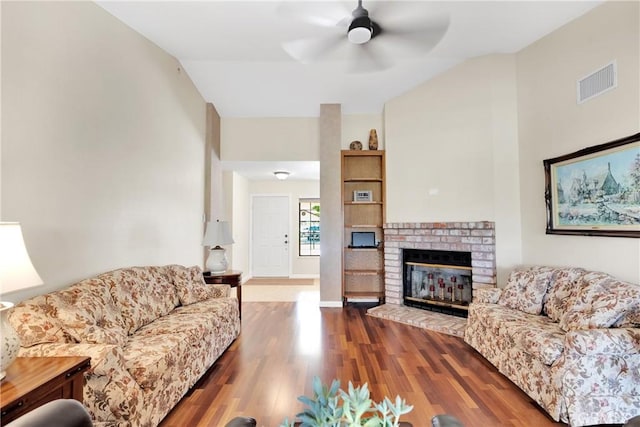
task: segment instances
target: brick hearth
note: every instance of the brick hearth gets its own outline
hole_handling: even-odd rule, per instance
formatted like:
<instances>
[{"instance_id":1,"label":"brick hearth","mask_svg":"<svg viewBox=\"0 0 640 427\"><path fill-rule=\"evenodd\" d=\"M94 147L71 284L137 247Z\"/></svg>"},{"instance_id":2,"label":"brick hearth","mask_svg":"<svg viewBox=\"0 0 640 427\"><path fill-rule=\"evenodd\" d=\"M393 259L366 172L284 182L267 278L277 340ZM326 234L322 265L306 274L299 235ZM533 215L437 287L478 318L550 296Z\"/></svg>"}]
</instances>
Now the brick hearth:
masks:
<instances>
[{"instance_id":1,"label":"brick hearth","mask_svg":"<svg viewBox=\"0 0 640 427\"><path fill-rule=\"evenodd\" d=\"M472 263L472 283L473 289L484 287L496 287L497 275L495 257L495 223L487 221L477 222L448 222L426 223L388 223L384 225L384 257L385 279L385 298L387 304L403 305L402 260L402 249L408 248L414 249L458 251L470 252Z\"/></svg>"}]
</instances>

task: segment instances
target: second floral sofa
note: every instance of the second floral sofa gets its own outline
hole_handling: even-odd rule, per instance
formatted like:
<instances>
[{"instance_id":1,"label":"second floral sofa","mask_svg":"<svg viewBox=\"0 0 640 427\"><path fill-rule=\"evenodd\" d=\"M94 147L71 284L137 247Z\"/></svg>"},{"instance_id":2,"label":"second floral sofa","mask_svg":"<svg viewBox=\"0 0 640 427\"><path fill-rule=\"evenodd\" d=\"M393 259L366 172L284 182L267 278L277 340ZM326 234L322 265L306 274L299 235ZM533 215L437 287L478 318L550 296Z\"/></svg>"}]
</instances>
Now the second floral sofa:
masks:
<instances>
[{"instance_id":1,"label":"second floral sofa","mask_svg":"<svg viewBox=\"0 0 640 427\"><path fill-rule=\"evenodd\" d=\"M172 265L125 268L102 274L75 284L68 288L33 298L16 305L9 319L21 339L20 356L91 356L91 369L85 374L84 403L97 426L116 426L125 427L156 426L237 337L241 331L237 298L231 297L229 285L208 285L204 283L201 268Z\"/></svg>"},{"instance_id":2,"label":"second floral sofa","mask_svg":"<svg viewBox=\"0 0 640 427\"><path fill-rule=\"evenodd\" d=\"M549 413L554 420L566 422L573 426L600 424L621 424L634 416L640 415L640 308L640 286L618 280L607 274L576 268L557 268L540 266L513 271L504 289L491 288L478 290L470 307L464 339Z\"/></svg>"}]
</instances>

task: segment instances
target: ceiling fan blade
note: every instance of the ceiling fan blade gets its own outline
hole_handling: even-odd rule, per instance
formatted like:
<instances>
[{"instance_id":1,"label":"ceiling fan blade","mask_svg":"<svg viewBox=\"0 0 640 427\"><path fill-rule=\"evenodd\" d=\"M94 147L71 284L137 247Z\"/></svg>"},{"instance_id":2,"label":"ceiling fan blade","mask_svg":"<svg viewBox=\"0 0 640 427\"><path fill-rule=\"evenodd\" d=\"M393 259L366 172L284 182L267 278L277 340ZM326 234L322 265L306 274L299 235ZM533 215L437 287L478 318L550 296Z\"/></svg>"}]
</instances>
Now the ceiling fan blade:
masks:
<instances>
[{"instance_id":1,"label":"ceiling fan blade","mask_svg":"<svg viewBox=\"0 0 640 427\"><path fill-rule=\"evenodd\" d=\"M348 27L351 22L351 9L350 11L344 2L316 2L282 1L277 8L277 13L285 19L293 21L304 22L323 27Z\"/></svg>"},{"instance_id":2,"label":"ceiling fan blade","mask_svg":"<svg viewBox=\"0 0 640 427\"><path fill-rule=\"evenodd\" d=\"M379 36L386 40L393 39L397 39L397 54L425 54L432 50L442 39L446 33L448 29L450 21L448 16L438 16L425 20L410 22L405 22L400 25L392 26L385 24L381 24L381 31Z\"/></svg>"},{"instance_id":3,"label":"ceiling fan blade","mask_svg":"<svg viewBox=\"0 0 640 427\"><path fill-rule=\"evenodd\" d=\"M338 47L344 40L345 36L342 34L336 34L331 36L320 38L307 38L294 40L282 43L282 48L293 58L305 64L307 64L318 60L325 56Z\"/></svg>"},{"instance_id":4,"label":"ceiling fan blade","mask_svg":"<svg viewBox=\"0 0 640 427\"><path fill-rule=\"evenodd\" d=\"M375 44L369 43L358 45L352 45L351 52L352 52L348 70L349 73L358 74L377 72L387 69L393 66L393 64L389 57L376 50Z\"/></svg>"}]
</instances>

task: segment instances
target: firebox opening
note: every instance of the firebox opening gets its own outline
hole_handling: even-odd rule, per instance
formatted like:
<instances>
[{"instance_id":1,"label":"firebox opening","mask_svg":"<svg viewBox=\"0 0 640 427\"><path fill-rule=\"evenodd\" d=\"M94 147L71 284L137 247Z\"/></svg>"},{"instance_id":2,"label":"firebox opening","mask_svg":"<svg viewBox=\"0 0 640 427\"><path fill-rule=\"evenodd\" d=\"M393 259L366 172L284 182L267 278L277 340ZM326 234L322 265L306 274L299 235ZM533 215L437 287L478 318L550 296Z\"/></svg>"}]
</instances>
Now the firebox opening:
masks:
<instances>
[{"instance_id":1,"label":"firebox opening","mask_svg":"<svg viewBox=\"0 0 640 427\"><path fill-rule=\"evenodd\" d=\"M471 252L409 249L403 249L403 278L404 304L410 306L446 313L463 317L467 317L469 303L472 299L472 279Z\"/></svg>"}]
</instances>

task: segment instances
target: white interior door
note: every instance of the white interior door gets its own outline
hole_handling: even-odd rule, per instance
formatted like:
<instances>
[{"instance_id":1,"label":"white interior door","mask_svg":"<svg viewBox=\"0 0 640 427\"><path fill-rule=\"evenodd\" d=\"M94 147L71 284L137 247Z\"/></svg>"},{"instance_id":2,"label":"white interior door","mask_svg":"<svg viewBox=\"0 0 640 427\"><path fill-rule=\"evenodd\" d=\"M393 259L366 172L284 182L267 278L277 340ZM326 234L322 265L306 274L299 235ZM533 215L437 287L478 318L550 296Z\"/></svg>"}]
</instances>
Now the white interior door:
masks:
<instances>
[{"instance_id":1,"label":"white interior door","mask_svg":"<svg viewBox=\"0 0 640 427\"><path fill-rule=\"evenodd\" d=\"M251 246L252 258L252 275L256 277L279 276L289 276L289 245L290 241L289 228L289 196L252 196L252 242Z\"/></svg>"}]
</instances>

